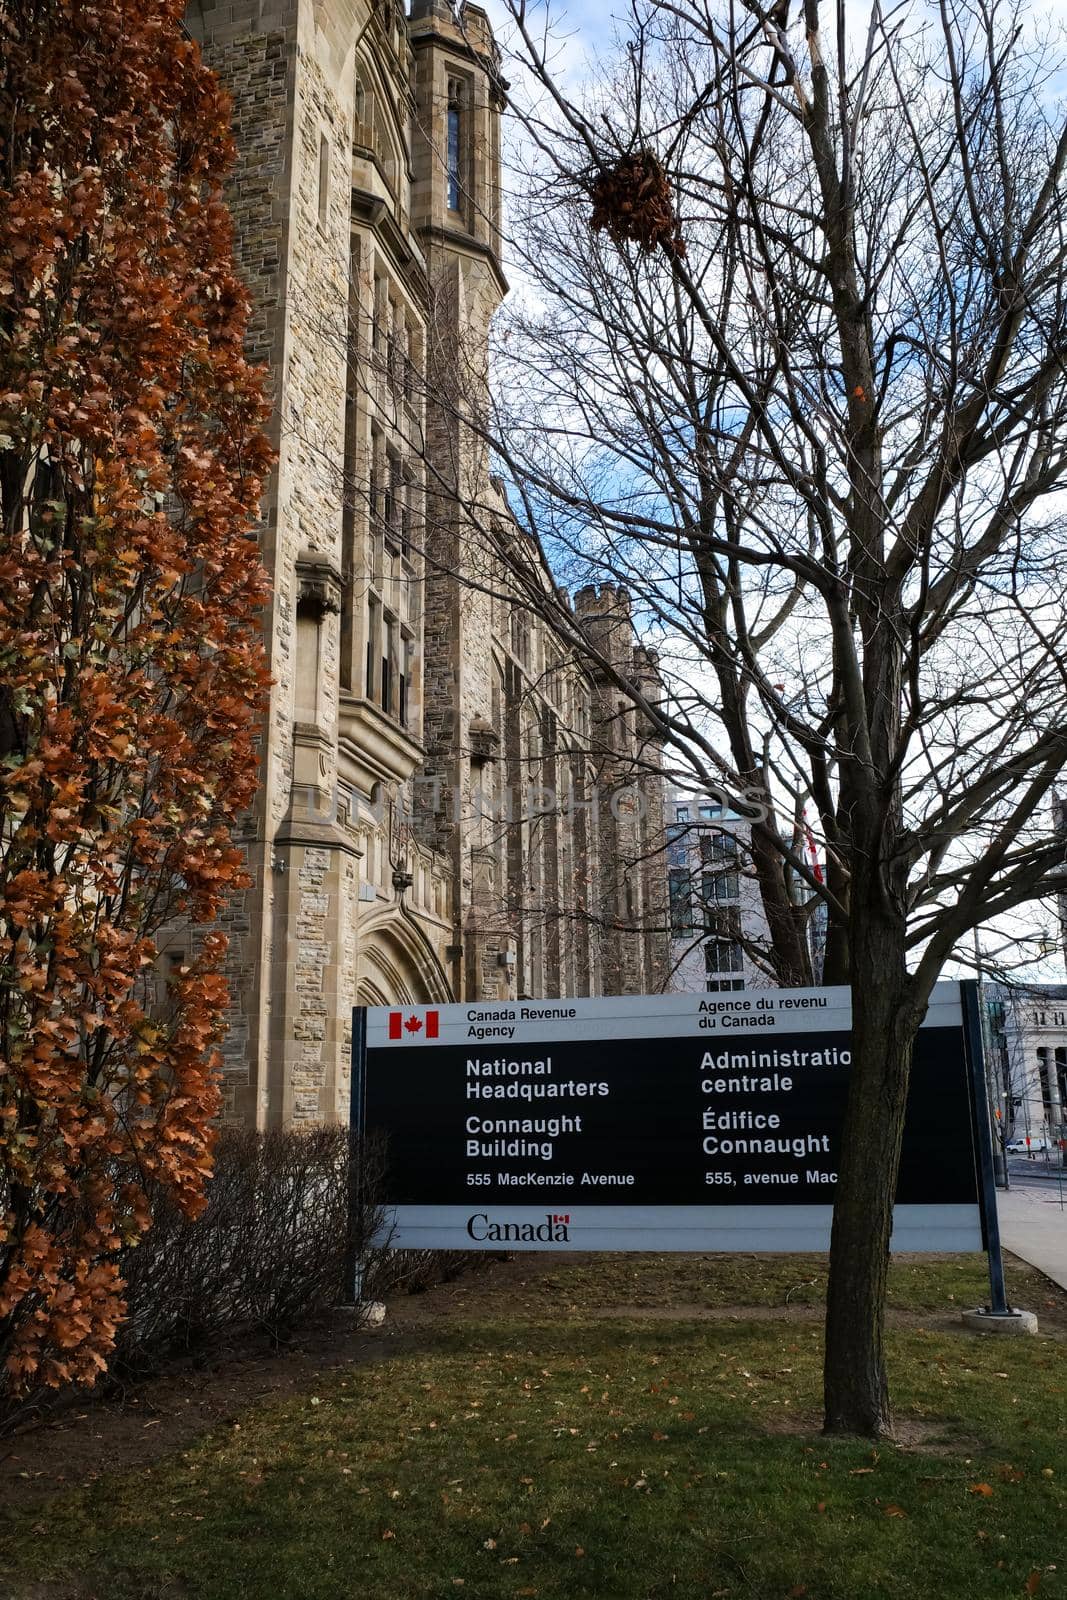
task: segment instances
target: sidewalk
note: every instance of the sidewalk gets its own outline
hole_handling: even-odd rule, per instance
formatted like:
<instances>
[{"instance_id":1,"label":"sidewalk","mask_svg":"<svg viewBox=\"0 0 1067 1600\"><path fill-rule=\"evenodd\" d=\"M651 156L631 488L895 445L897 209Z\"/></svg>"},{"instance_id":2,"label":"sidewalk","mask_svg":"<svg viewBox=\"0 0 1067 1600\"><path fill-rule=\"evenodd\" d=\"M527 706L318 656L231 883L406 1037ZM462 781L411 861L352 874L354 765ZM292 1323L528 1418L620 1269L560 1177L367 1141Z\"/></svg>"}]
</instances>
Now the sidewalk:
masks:
<instances>
[{"instance_id":1,"label":"sidewalk","mask_svg":"<svg viewBox=\"0 0 1067 1600\"><path fill-rule=\"evenodd\" d=\"M1036 1268L1063 1288L1067 1289L1067 1207L1061 1207L1059 1185L1049 1182L1047 1191L1028 1187L997 1192L998 1214L1003 1247Z\"/></svg>"}]
</instances>

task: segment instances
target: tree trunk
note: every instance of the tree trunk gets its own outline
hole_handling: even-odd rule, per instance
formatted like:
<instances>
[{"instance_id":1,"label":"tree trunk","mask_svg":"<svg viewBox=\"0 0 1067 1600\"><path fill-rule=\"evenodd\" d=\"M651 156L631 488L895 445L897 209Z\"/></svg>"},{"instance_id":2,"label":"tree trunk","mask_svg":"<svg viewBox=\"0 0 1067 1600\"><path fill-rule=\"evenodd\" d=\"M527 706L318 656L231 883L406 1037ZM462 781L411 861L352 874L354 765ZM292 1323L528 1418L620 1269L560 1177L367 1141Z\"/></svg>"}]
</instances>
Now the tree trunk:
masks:
<instances>
[{"instance_id":1,"label":"tree trunk","mask_svg":"<svg viewBox=\"0 0 1067 1600\"><path fill-rule=\"evenodd\" d=\"M851 1074L834 1209L826 1319L824 1382L825 1430L876 1438L891 1431L891 1418L884 1350L884 1304L891 1229L913 1045L922 1015L904 962L904 924L869 911L853 923L853 1013Z\"/></svg>"}]
</instances>

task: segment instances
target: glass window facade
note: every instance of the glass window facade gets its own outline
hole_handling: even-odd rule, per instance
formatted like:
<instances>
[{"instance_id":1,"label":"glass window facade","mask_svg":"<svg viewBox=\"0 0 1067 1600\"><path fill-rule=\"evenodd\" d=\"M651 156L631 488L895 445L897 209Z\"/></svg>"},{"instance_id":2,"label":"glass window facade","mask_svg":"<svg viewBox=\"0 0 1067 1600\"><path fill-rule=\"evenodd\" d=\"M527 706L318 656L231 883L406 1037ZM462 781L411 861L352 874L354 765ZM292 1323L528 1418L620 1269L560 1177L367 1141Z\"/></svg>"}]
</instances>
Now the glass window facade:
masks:
<instances>
[{"instance_id":1,"label":"glass window facade","mask_svg":"<svg viewBox=\"0 0 1067 1600\"><path fill-rule=\"evenodd\" d=\"M683 935L692 931L694 923L690 877L686 870L672 870L669 874L669 895L671 931L676 935Z\"/></svg>"}]
</instances>

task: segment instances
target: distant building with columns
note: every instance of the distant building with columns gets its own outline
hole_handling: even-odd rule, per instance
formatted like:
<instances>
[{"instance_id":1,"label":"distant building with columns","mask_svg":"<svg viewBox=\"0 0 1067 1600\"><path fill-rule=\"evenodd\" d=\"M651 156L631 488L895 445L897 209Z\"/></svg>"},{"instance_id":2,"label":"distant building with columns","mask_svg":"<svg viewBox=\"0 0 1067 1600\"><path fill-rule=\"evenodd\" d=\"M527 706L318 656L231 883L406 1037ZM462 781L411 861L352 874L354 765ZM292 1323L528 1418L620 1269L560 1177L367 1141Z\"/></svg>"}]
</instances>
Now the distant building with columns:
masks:
<instances>
[{"instance_id":1,"label":"distant building with columns","mask_svg":"<svg viewBox=\"0 0 1067 1600\"><path fill-rule=\"evenodd\" d=\"M989 984L985 986L990 1025L991 1083L995 1109L1000 1109L1000 1120L1008 1140L1027 1137L1053 1143L1066 1136L1065 1111L1067 1104L1067 986Z\"/></svg>"}]
</instances>

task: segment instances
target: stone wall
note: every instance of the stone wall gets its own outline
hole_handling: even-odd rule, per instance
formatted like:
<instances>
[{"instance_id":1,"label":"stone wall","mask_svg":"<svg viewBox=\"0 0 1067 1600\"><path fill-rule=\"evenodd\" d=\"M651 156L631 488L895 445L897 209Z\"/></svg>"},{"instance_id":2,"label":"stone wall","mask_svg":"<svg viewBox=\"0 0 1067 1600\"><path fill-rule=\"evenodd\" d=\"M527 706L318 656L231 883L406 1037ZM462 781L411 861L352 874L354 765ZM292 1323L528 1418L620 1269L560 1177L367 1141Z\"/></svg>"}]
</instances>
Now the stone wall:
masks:
<instances>
[{"instance_id":1,"label":"stone wall","mask_svg":"<svg viewBox=\"0 0 1067 1600\"><path fill-rule=\"evenodd\" d=\"M641 862L642 804L605 819L604 798L638 780L656 807L654 767L643 762L648 733L633 716L613 725L605 685L528 613L508 582L498 544L517 535L473 424L485 402L488 323L507 288L498 260L500 87L486 15L469 5L460 21L443 0L417 0L411 17L366 0L232 0L191 10L188 23L232 94L239 161L230 190L241 267L254 299L249 349L271 369L278 464L263 504L261 540L274 591L265 626L273 686L262 738L262 791L242 837L252 883L225 918L235 1003L225 1053L226 1116L263 1126L344 1118L348 1111L352 1005L655 987L658 968L652 942L643 947L639 920L657 892ZM453 206L447 183L448 107L456 96L461 109L462 199ZM654 671L638 658L627 614L612 642L627 671ZM538 815L526 814L530 786L555 797ZM592 603L602 621L619 599L605 590ZM570 805L596 789L600 811Z\"/></svg>"},{"instance_id":2,"label":"stone wall","mask_svg":"<svg viewBox=\"0 0 1067 1600\"><path fill-rule=\"evenodd\" d=\"M296 2L260 5L257 0L191 6L186 21L232 98L237 160L227 196L234 220L237 261L253 296L248 350L269 368L275 408L270 431L276 450L280 440L289 218L287 192L292 150L292 111L295 88ZM276 736L274 696L260 743L261 789L242 836L252 886L234 901L221 923L230 940L227 969L233 995L229 1031L223 1046L223 1117L262 1124L267 1108L265 999L260 976L270 960L273 913L272 853L266 819L276 787L278 767L287 761L286 741ZM278 554L278 471L274 472L264 495L260 536L264 562L275 573ZM286 646L273 603L267 614L265 631L269 667L275 673Z\"/></svg>"}]
</instances>

